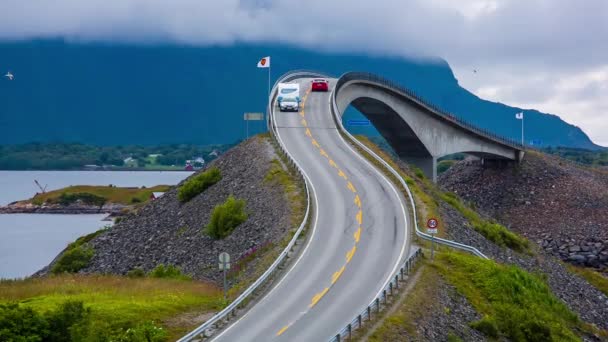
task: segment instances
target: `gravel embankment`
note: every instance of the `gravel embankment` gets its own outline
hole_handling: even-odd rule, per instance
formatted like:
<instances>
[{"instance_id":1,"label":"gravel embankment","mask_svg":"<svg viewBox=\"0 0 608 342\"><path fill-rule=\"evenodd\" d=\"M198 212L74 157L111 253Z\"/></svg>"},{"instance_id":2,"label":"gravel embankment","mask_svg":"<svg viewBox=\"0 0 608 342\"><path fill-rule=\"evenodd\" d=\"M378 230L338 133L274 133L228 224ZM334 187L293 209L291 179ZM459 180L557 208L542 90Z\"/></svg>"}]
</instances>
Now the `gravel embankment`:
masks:
<instances>
[{"instance_id":1,"label":"gravel embankment","mask_svg":"<svg viewBox=\"0 0 608 342\"><path fill-rule=\"evenodd\" d=\"M173 188L158 199L153 201L142 208L135 214L129 215L111 229L92 240L89 245L95 249L95 254L89 266L80 272L87 273L100 273L125 274L136 267L148 271L160 264L174 265L195 278L220 282L223 276L218 269L218 254L226 251L232 256L233 266L239 258L255 248L280 241L291 228L290 223L291 212L282 187L276 183L263 181L271 166L271 161L277 157L272 146L266 139L255 137L233 148L211 163L207 167L216 166L221 170L222 180L188 202L181 204L177 198L177 188ZM222 240L215 240L203 233L204 227L208 224L212 210L216 205L224 202L231 195L247 201L246 209L249 216L246 222L237 227L230 236Z\"/></svg>"}]
</instances>

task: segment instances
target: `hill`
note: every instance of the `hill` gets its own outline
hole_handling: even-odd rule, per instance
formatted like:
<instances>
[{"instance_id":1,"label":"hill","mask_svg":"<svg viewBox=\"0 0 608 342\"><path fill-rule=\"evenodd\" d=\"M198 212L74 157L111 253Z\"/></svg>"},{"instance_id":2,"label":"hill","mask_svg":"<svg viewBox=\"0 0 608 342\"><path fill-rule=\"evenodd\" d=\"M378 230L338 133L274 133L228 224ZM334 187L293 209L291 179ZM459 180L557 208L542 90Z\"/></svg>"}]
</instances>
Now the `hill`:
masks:
<instances>
[{"instance_id":1,"label":"hill","mask_svg":"<svg viewBox=\"0 0 608 342\"><path fill-rule=\"evenodd\" d=\"M272 80L288 70L304 68L319 70L335 76L348 71L364 71L376 73L410 88L440 107L478 126L515 139L519 139L520 125L512 116L521 109L483 100L460 87L447 62L439 59L424 60L332 54L275 45L245 45L198 47L167 45L139 46L67 43L59 40L0 43L1 68L11 69L16 80L0 82L0 100L3 105L0 114L0 144L64 141L102 145L178 143L209 144L232 143L245 137L245 128L242 119L242 112L264 111L267 91L266 69L256 69L256 61L263 56L272 55ZM525 110L527 137L550 145L593 149L597 148L582 130L563 121L558 116ZM264 124L260 122L250 125L251 134L264 130ZM353 110L346 118L358 115ZM368 129L354 132L374 133Z\"/></svg>"}]
</instances>

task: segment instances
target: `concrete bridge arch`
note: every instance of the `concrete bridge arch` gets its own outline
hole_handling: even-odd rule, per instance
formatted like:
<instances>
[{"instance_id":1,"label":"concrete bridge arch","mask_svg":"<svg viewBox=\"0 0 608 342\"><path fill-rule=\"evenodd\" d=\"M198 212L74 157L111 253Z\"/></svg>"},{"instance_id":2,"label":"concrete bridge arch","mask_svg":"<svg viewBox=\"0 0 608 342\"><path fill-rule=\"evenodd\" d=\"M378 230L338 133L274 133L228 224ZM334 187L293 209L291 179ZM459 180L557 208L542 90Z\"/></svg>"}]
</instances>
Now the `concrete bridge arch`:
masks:
<instances>
[{"instance_id":1,"label":"concrete bridge arch","mask_svg":"<svg viewBox=\"0 0 608 342\"><path fill-rule=\"evenodd\" d=\"M449 114L441 111L419 98L414 94L387 81L370 74L347 73L337 81L332 98L334 108L341 117L350 104L368 118L401 159L422 169L428 177L436 181L436 166L438 158L455 153L465 153L477 156L485 162L520 162L524 154L522 146L479 129L461 121Z\"/></svg>"}]
</instances>

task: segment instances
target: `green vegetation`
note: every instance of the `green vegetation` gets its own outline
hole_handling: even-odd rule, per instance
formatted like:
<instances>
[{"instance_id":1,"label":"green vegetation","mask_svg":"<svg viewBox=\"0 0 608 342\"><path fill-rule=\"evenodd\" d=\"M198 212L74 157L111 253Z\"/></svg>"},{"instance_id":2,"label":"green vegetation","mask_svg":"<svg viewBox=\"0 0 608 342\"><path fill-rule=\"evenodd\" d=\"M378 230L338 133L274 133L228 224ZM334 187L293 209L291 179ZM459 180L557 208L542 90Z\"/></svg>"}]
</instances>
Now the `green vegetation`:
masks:
<instances>
[{"instance_id":1,"label":"green vegetation","mask_svg":"<svg viewBox=\"0 0 608 342\"><path fill-rule=\"evenodd\" d=\"M246 202L241 199L236 199L232 196L228 196L230 197L222 204L216 206L212 213L210 222L206 228L206 233L210 236L216 239L222 239L230 235L236 227L247 220L248 216L245 210Z\"/></svg>"},{"instance_id":2,"label":"green vegetation","mask_svg":"<svg viewBox=\"0 0 608 342\"><path fill-rule=\"evenodd\" d=\"M450 168L457 162L454 160L441 160L443 161L439 161L437 165L437 173L440 174L444 173L445 172Z\"/></svg>"},{"instance_id":3,"label":"green vegetation","mask_svg":"<svg viewBox=\"0 0 608 342\"><path fill-rule=\"evenodd\" d=\"M574 148L558 147L550 147L546 148L543 148L542 151L549 154L554 154L566 159L572 160L576 162L592 166L608 166L608 150L602 150L594 151L583 149Z\"/></svg>"},{"instance_id":4,"label":"green vegetation","mask_svg":"<svg viewBox=\"0 0 608 342\"><path fill-rule=\"evenodd\" d=\"M456 287L459 292L463 294L478 312L485 316L480 320L470 325L491 337L503 336L514 341L579 341L573 330L577 328L582 328L582 324L574 313L569 310L566 305L553 295L547 285L540 277L531 274L515 266L507 266L473 256L457 253L439 253L433 266L437 268L447 281Z\"/></svg>"},{"instance_id":5,"label":"green vegetation","mask_svg":"<svg viewBox=\"0 0 608 342\"><path fill-rule=\"evenodd\" d=\"M287 170L283 166L282 162L277 159L273 159L271 162L271 166L265 178L265 181L270 183L275 182L282 186L292 212L291 218L291 222L294 227L299 226L304 216L306 208L306 199L300 185L298 180Z\"/></svg>"},{"instance_id":6,"label":"green vegetation","mask_svg":"<svg viewBox=\"0 0 608 342\"><path fill-rule=\"evenodd\" d=\"M110 168L127 168L173 170L182 170L186 160L190 160L196 157L202 157L208 162L216 158L212 151L222 153L234 145L208 145L202 146L186 144L177 144L153 146L99 146L70 143L31 143L19 145L0 145L0 170L59 170L82 169L85 165L110 166ZM128 158L132 158L129 162L125 163Z\"/></svg>"},{"instance_id":7,"label":"green vegetation","mask_svg":"<svg viewBox=\"0 0 608 342\"><path fill-rule=\"evenodd\" d=\"M180 269L172 265L168 265L160 264L151 271L150 270L149 276L155 278L173 279L182 280L190 280L191 277L183 274Z\"/></svg>"},{"instance_id":8,"label":"green vegetation","mask_svg":"<svg viewBox=\"0 0 608 342\"><path fill-rule=\"evenodd\" d=\"M97 236L111 228L107 226L97 231L78 238L78 239L68 245L65 252L58 259L51 269L52 274L67 273L74 273L86 267L94 255L94 251L90 248L84 245Z\"/></svg>"},{"instance_id":9,"label":"green vegetation","mask_svg":"<svg viewBox=\"0 0 608 342\"><path fill-rule=\"evenodd\" d=\"M605 294L608 295L608 277L601 274L600 273L588 268L577 267L566 263L567 268L572 272L579 275L592 285L598 289Z\"/></svg>"},{"instance_id":10,"label":"green vegetation","mask_svg":"<svg viewBox=\"0 0 608 342\"><path fill-rule=\"evenodd\" d=\"M222 304L220 292L215 286L199 282L173 279L143 278L132 279L127 277L100 275L63 275L22 280L0 280L0 340L14 340L10 337L20 336L14 341L147 341L163 341L174 340L197 324L193 322L179 321L177 325L166 322L183 313L204 313L220 309Z\"/></svg>"},{"instance_id":11,"label":"green vegetation","mask_svg":"<svg viewBox=\"0 0 608 342\"><path fill-rule=\"evenodd\" d=\"M111 186L87 186L79 185L37 194L29 201L34 204L51 203L57 203L66 205L81 199L85 204L102 206L105 202L128 205L135 203L147 202L150 198L153 192L166 192L171 188L166 185L160 185L149 188L121 187Z\"/></svg>"},{"instance_id":12,"label":"green vegetation","mask_svg":"<svg viewBox=\"0 0 608 342\"><path fill-rule=\"evenodd\" d=\"M93 249L87 247L81 246L71 248L64 252L53 266L51 270L52 274L65 273L74 273L88 266L89 262L93 258L94 254Z\"/></svg>"},{"instance_id":13,"label":"green vegetation","mask_svg":"<svg viewBox=\"0 0 608 342\"><path fill-rule=\"evenodd\" d=\"M529 242L525 239L510 231L503 226L497 223L484 220L473 210L463 204L455 194L451 193L440 193L440 197L461 213L473 226L473 228L489 240L500 246L510 248L516 251L523 252L528 250L529 246Z\"/></svg>"},{"instance_id":14,"label":"green vegetation","mask_svg":"<svg viewBox=\"0 0 608 342\"><path fill-rule=\"evenodd\" d=\"M189 178L183 185L181 185L178 191L178 199L182 202L187 202L204 191L209 187L220 181L222 178L220 170L216 167L213 167L205 171Z\"/></svg>"}]
</instances>

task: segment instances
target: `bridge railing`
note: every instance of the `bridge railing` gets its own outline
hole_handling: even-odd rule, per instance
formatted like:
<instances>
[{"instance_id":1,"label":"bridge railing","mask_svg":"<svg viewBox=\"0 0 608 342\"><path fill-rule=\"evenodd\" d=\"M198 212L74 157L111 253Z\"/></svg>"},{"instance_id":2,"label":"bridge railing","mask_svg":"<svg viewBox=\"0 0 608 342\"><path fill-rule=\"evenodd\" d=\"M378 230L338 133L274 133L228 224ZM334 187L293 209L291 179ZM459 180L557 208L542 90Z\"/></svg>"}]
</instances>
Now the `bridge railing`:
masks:
<instances>
[{"instance_id":1,"label":"bridge railing","mask_svg":"<svg viewBox=\"0 0 608 342\"><path fill-rule=\"evenodd\" d=\"M276 95L276 89L279 82L286 82L296 78L309 76L312 77L322 77L322 74L309 71L294 71L282 75L276 82L269 95L269 101L267 109L268 124L274 144L279 147L279 151L290 166L296 170L304 184L307 200L306 212L302 221L289 243L273 263L256 281L224 309L201 325L177 341L181 342L190 341L200 336L206 337L209 329L218 327L227 324L231 318L236 316L237 310L244 306L244 302L270 278L275 274L281 264L287 259L290 252L307 224L311 209L311 195L309 185L309 180L298 163L286 149L277 132L274 122L272 109Z\"/></svg>"},{"instance_id":2,"label":"bridge railing","mask_svg":"<svg viewBox=\"0 0 608 342\"><path fill-rule=\"evenodd\" d=\"M466 121L449 112L445 111L423 98L412 90L394 82L374 74L361 72L348 72L340 77L335 87L335 91L339 92L340 87L351 81L367 81L384 87L390 89L395 92L400 93L408 98L436 115L440 116L449 121L487 139L492 140L519 150L524 150L525 146L511 138L505 137L483 128L481 128Z\"/></svg>"},{"instance_id":3,"label":"bridge railing","mask_svg":"<svg viewBox=\"0 0 608 342\"><path fill-rule=\"evenodd\" d=\"M415 202L411 191L407 183L397 171L387 162L349 133L343 125L337 105L336 100L336 94L339 90L339 86L344 84L345 82L340 83L341 77L331 95L331 100L330 109L338 128L348 139L375 159L398 180L402 187L406 190L413 215L413 219L416 235L425 240L433 240L437 243L468 252L483 258L488 259L483 253L474 247L449 240L435 237L425 233L419 229ZM350 338L354 330L360 328L365 322L370 320L373 313L378 313L383 305L387 304L387 296L390 295L398 288L400 280L405 280L405 276L409 274L413 265L422 254L419 248L415 253L406 260L398 272L392 276L391 280L381 292L379 296L375 298L350 322L346 324L344 328L331 338L329 342L340 341L345 338Z\"/></svg>"}]
</instances>

